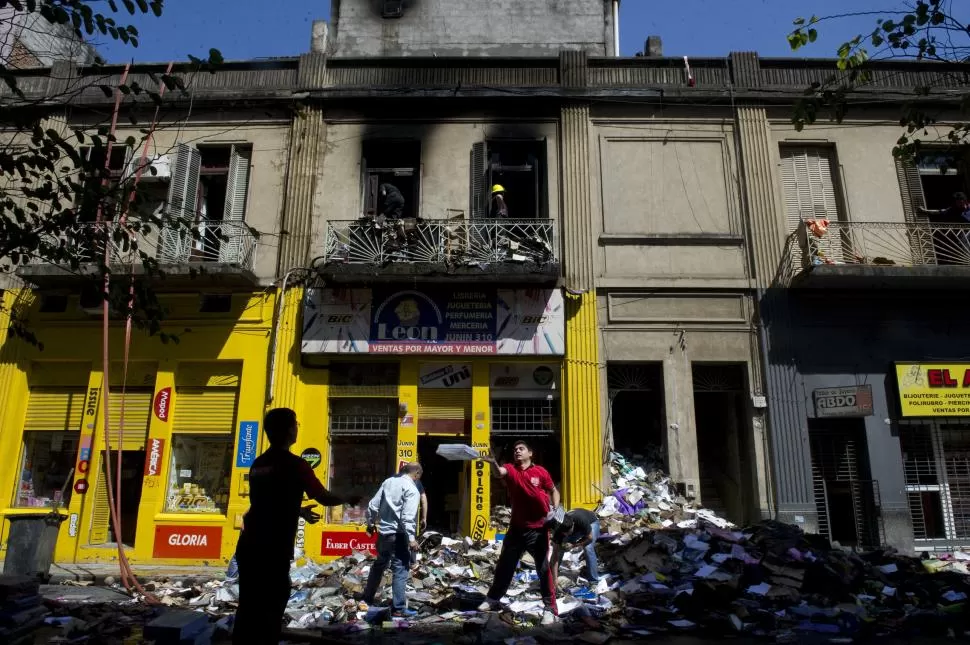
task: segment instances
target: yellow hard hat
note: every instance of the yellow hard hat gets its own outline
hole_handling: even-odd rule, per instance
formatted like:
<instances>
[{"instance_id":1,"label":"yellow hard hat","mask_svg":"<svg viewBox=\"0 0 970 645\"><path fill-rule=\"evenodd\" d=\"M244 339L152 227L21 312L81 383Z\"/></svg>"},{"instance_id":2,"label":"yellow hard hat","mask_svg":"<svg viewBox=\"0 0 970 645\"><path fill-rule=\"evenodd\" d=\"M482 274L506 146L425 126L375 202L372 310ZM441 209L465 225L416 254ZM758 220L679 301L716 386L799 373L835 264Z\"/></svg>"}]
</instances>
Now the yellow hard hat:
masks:
<instances>
[{"instance_id":1,"label":"yellow hard hat","mask_svg":"<svg viewBox=\"0 0 970 645\"><path fill-rule=\"evenodd\" d=\"M504 187L500 184L496 184L492 186L491 193L493 194L500 193L504 193L505 191Z\"/></svg>"}]
</instances>

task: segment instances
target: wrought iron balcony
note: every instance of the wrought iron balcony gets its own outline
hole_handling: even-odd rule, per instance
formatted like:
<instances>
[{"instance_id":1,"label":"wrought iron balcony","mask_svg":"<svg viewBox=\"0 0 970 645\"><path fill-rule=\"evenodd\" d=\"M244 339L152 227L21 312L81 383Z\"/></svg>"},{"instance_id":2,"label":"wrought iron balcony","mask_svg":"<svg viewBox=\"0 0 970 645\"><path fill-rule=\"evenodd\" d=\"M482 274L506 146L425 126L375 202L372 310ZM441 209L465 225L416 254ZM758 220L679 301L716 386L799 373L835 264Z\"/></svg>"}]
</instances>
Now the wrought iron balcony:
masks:
<instances>
[{"instance_id":1,"label":"wrought iron balcony","mask_svg":"<svg viewBox=\"0 0 970 645\"><path fill-rule=\"evenodd\" d=\"M76 273L85 274L90 272L90 266L105 259L105 245L110 249L109 265L133 265L137 273L143 269L143 254L156 262L169 279L184 275L196 276L202 267L208 275L242 277L245 284L256 280L252 277L257 240L251 229L241 222L219 221L194 223L190 225L158 227L150 224L139 223L123 227L117 222L79 224L69 233L45 241L54 251L48 255L58 257L57 265L32 264L21 267L17 274L38 286L58 286ZM79 268L73 273L64 269L72 266Z\"/></svg>"},{"instance_id":2,"label":"wrought iron balcony","mask_svg":"<svg viewBox=\"0 0 970 645\"><path fill-rule=\"evenodd\" d=\"M555 221L548 219L469 219L459 218L436 220L424 219L409 223L389 221L380 226L368 219L329 221L327 225L323 264L318 270L333 280L375 279L407 277L431 279L450 276L470 277L492 275L497 279L530 282L551 282L560 276L560 265L556 248Z\"/></svg>"},{"instance_id":3,"label":"wrought iron balcony","mask_svg":"<svg viewBox=\"0 0 970 645\"><path fill-rule=\"evenodd\" d=\"M783 287L801 283L807 286L872 286L874 281L889 286L902 286L907 281L916 281L925 284L928 279L967 279L970 275L970 224L937 224L926 222L852 222L820 220L805 222L788 238L778 281Z\"/></svg>"}]
</instances>

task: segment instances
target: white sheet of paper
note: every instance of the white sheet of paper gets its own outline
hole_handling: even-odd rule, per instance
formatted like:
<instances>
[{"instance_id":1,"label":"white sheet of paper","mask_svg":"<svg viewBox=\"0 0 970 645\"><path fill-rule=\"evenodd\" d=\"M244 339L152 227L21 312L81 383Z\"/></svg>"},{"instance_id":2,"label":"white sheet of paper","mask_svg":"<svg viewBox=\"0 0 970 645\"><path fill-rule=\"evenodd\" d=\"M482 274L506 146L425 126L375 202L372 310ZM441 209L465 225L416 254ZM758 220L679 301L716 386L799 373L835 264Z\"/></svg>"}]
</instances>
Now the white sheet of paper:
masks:
<instances>
[{"instance_id":1,"label":"white sheet of paper","mask_svg":"<svg viewBox=\"0 0 970 645\"><path fill-rule=\"evenodd\" d=\"M707 578L717 571L717 567L707 565L702 567L695 572L695 576L699 578Z\"/></svg>"},{"instance_id":2,"label":"white sheet of paper","mask_svg":"<svg viewBox=\"0 0 970 645\"><path fill-rule=\"evenodd\" d=\"M771 589L771 585L767 583L761 583L761 584L749 586L746 592L758 595L766 595Z\"/></svg>"},{"instance_id":3,"label":"white sheet of paper","mask_svg":"<svg viewBox=\"0 0 970 645\"><path fill-rule=\"evenodd\" d=\"M885 565L879 566L878 569L883 573L888 574L895 573L899 570L895 563Z\"/></svg>"},{"instance_id":4,"label":"white sheet of paper","mask_svg":"<svg viewBox=\"0 0 970 645\"><path fill-rule=\"evenodd\" d=\"M472 461L480 459L479 452L467 445L461 444L440 444L437 449L436 454L443 457L448 460L459 461Z\"/></svg>"}]
</instances>

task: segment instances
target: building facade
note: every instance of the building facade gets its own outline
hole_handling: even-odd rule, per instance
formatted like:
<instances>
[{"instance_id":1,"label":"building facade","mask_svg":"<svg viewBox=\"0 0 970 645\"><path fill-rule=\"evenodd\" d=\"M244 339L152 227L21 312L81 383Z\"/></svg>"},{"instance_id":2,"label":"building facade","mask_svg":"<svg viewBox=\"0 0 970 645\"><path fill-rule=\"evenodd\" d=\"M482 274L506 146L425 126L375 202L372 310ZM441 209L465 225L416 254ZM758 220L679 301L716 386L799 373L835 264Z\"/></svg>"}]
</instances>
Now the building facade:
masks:
<instances>
[{"instance_id":1,"label":"building facade","mask_svg":"<svg viewBox=\"0 0 970 645\"><path fill-rule=\"evenodd\" d=\"M127 362L123 319L110 327L106 377L97 298L59 267L28 266L4 293L5 311L26 315L44 343L44 351L11 337L0 348L0 387L8 404L0 417L0 482L1 550L12 518L59 503L66 518L55 556L65 562L108 561L118 557L102 464L120 455L120 539L132 563L223 563L231 557L248 503L247 468L264 447L260 420L268 407L292 407L301 419L297 451L334 490L368 495L405 461L424 463L431 528L482 537L493 535L490 509L507 501L482 462L450 462L435 456L439 446L459 442L506 456L513 440L526 438L561 487L567 507L593 507L601 496L611 450L648 457L665 465L681 493L741 523L774 516L849 544L884 542L907 549L953 547L961 538L961 406L953 396L925 406L938 389L960 393L964 377L951 293L964 279L963 229L917 219L958 183L930 162L897 167L889 152L898 134L890 104L835 126L793 131L789 106L806 85L833 72L831 62L758 59L754 54L698 60L611 57L610 2L575 1L589 16L574 41L555 35L535 51L493 50L494 27L462 37L458 57L421 50L441 24L403 15L385 16L343 0L330 26L314 25L311 51L299 58L235 63L194 79L190 95L169 98L179 126L160 128L144 194L190 218L197 235L146 233L144 241L168 274L159 288L177 345L134 333ZM339 508L299 532L297 548L311 558L335 557L367 546L360 509ZM50 74L25 76L22 89L38 97L87 72L59 64ZM78 98L90 113L110 114L112 100L95 87ZM401 193L400 217L380 224L387 185ZM165 65L132 67L129 76L147 88ZM499 217L491 193L500 184L509 214ZM123 151L109 165L123 174L135 152ZM889 76L931 72L901 63ZM50 114L49 123L72 125L67 115Z\"/></svg>"}]
</instances>

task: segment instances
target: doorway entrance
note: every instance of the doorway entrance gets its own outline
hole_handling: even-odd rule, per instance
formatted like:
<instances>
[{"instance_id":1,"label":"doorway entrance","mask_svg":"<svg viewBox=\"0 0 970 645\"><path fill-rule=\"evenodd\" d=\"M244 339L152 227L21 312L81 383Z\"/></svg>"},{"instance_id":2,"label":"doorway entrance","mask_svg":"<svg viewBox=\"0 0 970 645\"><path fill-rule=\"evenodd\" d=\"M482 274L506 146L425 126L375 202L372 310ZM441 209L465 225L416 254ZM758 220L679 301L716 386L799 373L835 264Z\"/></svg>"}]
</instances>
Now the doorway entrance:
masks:
<instances>
[{"instance_id":1,"label":"doorway entrance","mask_svg":"<svg viewBox=\"0 0 970 645\"><path fill-rule=\"evenodd\" d=\"M737 524L744 524L755 519L754 514L756 503L755 451L747 403L747 380L745 364L694 364L692 368L695 418L702 505Z\"/></svg>"},{"instance_id":2,"label":"doorway entrance","mask_svg":"<svg viewBox=\"0 0 970 645\"><path fill-rule=\"evenodd\" d=\"M422 481L428 500L428 524L427 529L448 535L459 532L462 512L467 503L463 498L470 478L469 462L447 460L436 454L438 447L443 444L468 443L464 437L446 437L424 436L418 438L417 446L418 460L423 469Z\"/></svg>"},{"instance_id":3,"label":"doorway entrance","mask_svg":"<svg viewBox=\"0 0 970 645\"><path fill-rule=\"evenodd\" d=\"M121 489L114 492L121 505L121 512L119 517L121 524L121 541L126 546L133 547L137 530L137 522L143 482L143 472L146 452L142 450L124 450L122 454L121 477ZM106 486L99 494L99 503L105 503L106 525L108 532L106 543L115 543L116 537L114 522L108 503ZM111 459L113 485L116 481L117 452L106 453L101 451L102 472L98 483L104 485L104 459Z\"/></svg>"},{"instance_id":4,"label":"doorway entrance","mask_svg":"<svg viewBox=\"0 0 970 645\"><path fill-rule=\"evenodd\" d=\"M663 368L661 363L620 363L610 362L607 366L607 374L609 397L609 407L608 414L613 450L627 458L639 463L654 464L668 470L667 460L665 408L663 378Z\"/></svg>"}]
</instances>

